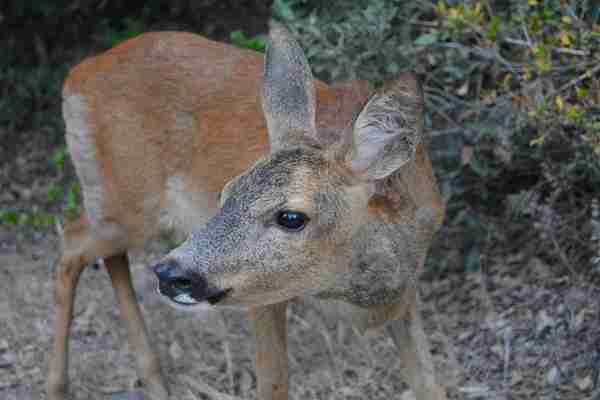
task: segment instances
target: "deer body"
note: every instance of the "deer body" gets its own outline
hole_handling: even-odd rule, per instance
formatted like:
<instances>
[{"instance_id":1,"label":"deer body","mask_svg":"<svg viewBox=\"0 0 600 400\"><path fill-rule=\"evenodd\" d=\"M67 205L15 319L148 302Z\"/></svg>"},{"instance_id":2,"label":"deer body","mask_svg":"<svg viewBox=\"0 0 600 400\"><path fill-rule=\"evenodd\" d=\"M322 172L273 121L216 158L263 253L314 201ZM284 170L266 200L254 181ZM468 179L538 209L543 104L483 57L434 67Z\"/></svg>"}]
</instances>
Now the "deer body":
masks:
<instances>
[{"instance_id":1,"label":"deer body","mask_svg":"<svg viewBox=\"0 0 600 400\"><path fill-rule=\"evenodd\" d=\"M66 222L62 234L63 247L57 279L57 329L54 353L50 362L48 386L50 400L62 400L66 394L67 349L74 294L81 269L98 258L104 258L126 322L131 346L137 357L138 373L153 398L168 398L156 355L152 349L132 290L126 251L144 244L162 230L176 230L190 237L154 267L162 294L180 308L203 307L207 304L249 306L257 341L257 374L259 399L287 399L286 301L312 294L349 319L362 331L386 326L407 362L406 378L419 399L445 399L445 394L435 381L428 346L419 320L416 281L430 243L443 218L443 208L422 137L422 94L413 76L405 75L370 97L371 90L365 82L351 82L331 87L313 79L300 48L282 27L273 27L265 63L261 55L183 33L165 32L142 35L77 66L66 79L63 94L68 145L82 186L85 210L79 219Z\"/></svg>"},{"instance_id":2,"label":"deer body","mask_svg":"<svg viewBox=\"0 0 600 400\"><path fill-rule=\"evenodd\" d=\"M78 66L71 74L64 87L64 109L67 125L67 138L82 185L87 216L90 223L96 227L106 220L119 221L127 247L140 245L162 228L172 227L190 233L192 227L202 225L215 213L217 196L226 182L246 169L268 150L268 139L260 105L260 83L255 79L262 74L262 60L258 54L241 50L237 51L191 34L165 33L144 35ZM126 162L129 168L116 168L119 162Z\"/></svg>"}]
</instances>

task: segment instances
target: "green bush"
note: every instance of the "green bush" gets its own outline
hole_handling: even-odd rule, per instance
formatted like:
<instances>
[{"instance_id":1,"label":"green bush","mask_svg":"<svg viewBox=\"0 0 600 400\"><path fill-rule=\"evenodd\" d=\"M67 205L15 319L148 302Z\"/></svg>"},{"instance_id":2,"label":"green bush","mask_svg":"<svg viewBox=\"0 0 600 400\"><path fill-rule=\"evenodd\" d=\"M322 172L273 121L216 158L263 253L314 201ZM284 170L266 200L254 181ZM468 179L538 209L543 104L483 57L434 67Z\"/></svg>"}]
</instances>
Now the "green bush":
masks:
<instances>
[{"instance_id":1,"label":"green bush","mask_svg":"<svg viewBox=\"0 0 600 400\"><path fill-rule=\"evenodd\" d=\"M340 0L316 2L301 0L276 0L274 6L274 16L290 27L304 47L316 76L325 80L365 79L377 85L400 70L411 69L419 73L425 86L427 109L426 123L432 134L431 153L448 207L446 231L461 232L461 253L468 268L476 268L486 241L500 240L507 231L506 220L529 227L533 221L543 245L538 248L552 258L564 249L573 262L585 261L592 248L589 239L593 198L600 197L600 36L600 4L589 1L527 0L408 2L397 0L358 1Z\"/></svg>"}]
</instances>

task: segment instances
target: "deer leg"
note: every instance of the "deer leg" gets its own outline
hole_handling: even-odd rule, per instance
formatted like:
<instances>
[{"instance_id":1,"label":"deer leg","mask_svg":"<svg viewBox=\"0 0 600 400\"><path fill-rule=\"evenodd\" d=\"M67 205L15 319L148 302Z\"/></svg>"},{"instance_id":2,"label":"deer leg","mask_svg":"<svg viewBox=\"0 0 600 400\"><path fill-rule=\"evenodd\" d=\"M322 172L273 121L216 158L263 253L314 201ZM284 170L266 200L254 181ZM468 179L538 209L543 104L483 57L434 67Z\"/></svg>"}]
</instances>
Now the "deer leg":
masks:
<instances>
[{"instance_id":1,"label":"deer leg","mask_svg":"<svg viewBox=\"0 0 600 400\"><path fill-rule=\"evenodd\" d=\"M135 355L138 375L142 381L148 393L153 400L163 400L168 398L168 392L160 368L159 357L152 349L143 318L138 305L132 283L129 263L126 252L106 258L105 263L118 299L121 317L126 323L129 343L131 350Z\"/></svg>"},{"instance_id":2,"label":"deer leg","mask_svg":"<svg viewBox=\"0 0 600 400\"><path fill-rule=\"evenodd\" d=\"M288 367L286 314L287 302L270 305L250 309L250 315L256 339L256 367L258 400L288 400Z\"/></svg>"},{"instance_id":3,"label":"deer leg","mask_svg":"<svg viewBox=\"0 0 600 400\"><path fill-rule=\"evenodd\" d=\"M417 400L446 400L446 392L437 382L428 340L423 329L419 304L420 301L415 289L414 301L412 305L401 319L392 321L387 326L387 330L399 351L402 364L401 374L414 392Z\"/></svg>"},{"instance_id":4,"label":"deer leg","mask_svg":"<svg viewBox=\"0 0 600 400\"><path fill-rule=\"evenodd\" d=\"M73 312L73 306L76 289L81 273L87 264L86 260L81 257L68 257L63 255L58 265L56 284L56 304L57 310L55 334L53 351L49 361L47 386L48 396L48 400L62 400L66 397L67 387L68 359L69 335Z\"/></svg>"}]
</instances>

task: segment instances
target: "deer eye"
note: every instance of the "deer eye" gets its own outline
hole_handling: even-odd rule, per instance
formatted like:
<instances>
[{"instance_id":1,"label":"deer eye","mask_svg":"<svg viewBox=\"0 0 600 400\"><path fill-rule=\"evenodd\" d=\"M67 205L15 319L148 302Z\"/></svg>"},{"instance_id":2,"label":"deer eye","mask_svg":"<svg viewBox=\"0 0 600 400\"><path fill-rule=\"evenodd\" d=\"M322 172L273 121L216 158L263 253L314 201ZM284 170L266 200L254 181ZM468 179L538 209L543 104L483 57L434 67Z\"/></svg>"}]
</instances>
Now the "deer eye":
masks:
<instances>
[{"instance_id":1,"label":"deer eye","mask_svg":"<svg viewBox=\"0 0 600 400\"><path fill-rule=\"evenodd\" d=\"M287 230L297 232L302 230L308 222L309 220L308 216L302 212L287 210L281 210L276 215L276 220L277 224Z\"/></svg>"}]
</instances>

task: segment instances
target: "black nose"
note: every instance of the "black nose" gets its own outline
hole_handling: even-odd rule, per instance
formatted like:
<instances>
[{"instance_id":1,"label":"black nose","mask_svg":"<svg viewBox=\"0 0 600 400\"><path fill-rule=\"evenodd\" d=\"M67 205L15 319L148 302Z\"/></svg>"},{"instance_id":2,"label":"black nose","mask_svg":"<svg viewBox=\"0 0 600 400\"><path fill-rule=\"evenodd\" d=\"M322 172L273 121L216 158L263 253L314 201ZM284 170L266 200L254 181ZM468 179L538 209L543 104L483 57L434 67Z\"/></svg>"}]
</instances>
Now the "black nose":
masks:
<instances>
[{"instance_id":1,"label":"black nose","mask_svg":"<svg viewBox=\"0 0 600 400\"><path fill-rule=\"evenodd\" d=\"M188 305L204 301L215 304L225 297L229 291L213 288L209 286L207 280L204 276L196 274L192 274L181 267L177 261L173 260L167 260L154 266L153 270L159 280L158 289L160 294L169 298L173 301L180 304Z\"/></svg>"},{"instance_id":2,"label":"black nose","mask_svg":"<svg viewBox=\"0 0 600 400\"><path fill-rule=\"evenodd\" d=\"M158 287L159 291L162 295L166 296L175 301L187 298L190 302L193 298L193 289L194 285L187 272L183 270L177 262L173 260L167 260L167 261L160 263L153 267L154 272L158 279L159 283Z\"/></svg>"},{"instance_id":3,"label":"black nose","mask_svg":"<svg viewBox=\"0 0 600 400\"><path fill-rule=\"evenodd\" d=\"M168 280L181 275L178 271L180 270L179 265L175 260L168 260L153 266L153 270L159 280Z\"/></svg>"}]
</instances>

